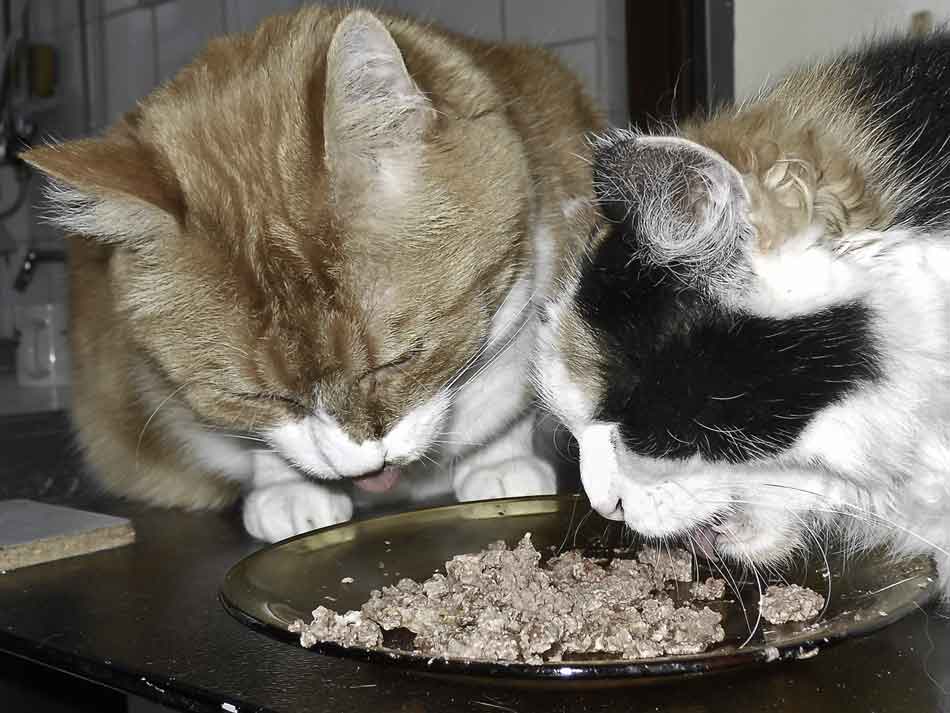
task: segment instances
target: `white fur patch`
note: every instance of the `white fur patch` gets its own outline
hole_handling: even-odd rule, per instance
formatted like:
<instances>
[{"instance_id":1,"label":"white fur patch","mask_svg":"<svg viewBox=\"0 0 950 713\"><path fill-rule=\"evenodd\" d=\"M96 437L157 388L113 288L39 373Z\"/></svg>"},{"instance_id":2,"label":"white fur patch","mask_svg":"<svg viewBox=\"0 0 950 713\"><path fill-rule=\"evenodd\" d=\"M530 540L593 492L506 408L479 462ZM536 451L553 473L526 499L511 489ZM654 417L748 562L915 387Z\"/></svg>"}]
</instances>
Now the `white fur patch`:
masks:
<instances>
[{"instance_id":1,"label":"white fur patch","mask_svg":"<svg viewBox=\"0 0 950 713\"><path fill-rule=\"evenodd\" d=\"M235 438L205 430L195 425L176 420L166 420L164 424L171 427L176 436L183 441L191 456L195 461L211 471L219 473L232 480L247 482L250 478L253 471L252 462L252 449L240 438Z\"/></svg>"},{"instance_id":2,"label":"white fur patch","mask_svg":"<svg viewBox=\"0 0 950 713\"><path fill-rule=\"evenodd\" d=\"M534 257L534 272L533 283L534 301L539 302L550 293L552 287L555 268L555 254L554 237L550 227L541 222L536 228L533 235Z\"/></svg>"},{"instance_id":3,"label":"white fur patch","mask_svg":"<svg viewBox=\"0 0 950 713\"><path fill-rule=\"evenodd\" d=\"M426 403L413 409L403 416L383 438L383 448L387 462L403 464L419 459L432 445L441 429L451 402L444 393L440 392Z\"/></svg>"},{"instance_id":4,"label":"white fur patch","mask_svg":"<svg viewBox=\"0 0 950 713\"><path fill-rule=\"evenodd\" d=\"M454 395L446 439L449 443L448 452L458 454L487 443L505 432L513 421L521 415L531 402L528 383L529 363L536 337L537 320L534 301L536 293L532 276L522 276L513 286L492 320L487 342L479 356L467 367Z\"/></svg>"},{"instance_id":5,"label":"white fur patch","mask_svg":"<svg viewBox=\"0 0 950 713\"><path fill-rule=\"evenodd\" d=\"M774 250L764 253L756 249L750 252L749 259L752 270L750 288L743 294L730 296L736 300L735 307L759 315L779 319L811 314L829 307L861 299L870 287L868 270L836 255L828 248L819 243L822 231L816 227L784 243Z\"/></svg>"},{"instance_id":6,"label":"white fur patch","mask_svg":"<svg viewBox=\"0 0 950 713\"><path fill-rule=\"evenodd\" d=\"M572 381L568 370L560 355L555 352L542 349L539 355L536 374L544 400L550 410L575 434L579 433L592 419L595 405L590 396L585 393L583 389Z\"/></svg>"},{"instance_id":7,"label":"white fur patch","mask_svg":"<svg viewBox=\"0 0 950 713\"><path fill-rule=\"evenodd\" d=\"M556 302L548 304L545 308L547 312L547 321L541 324L539 328L537 356L534 372L534 377L541 396L549 410L577 436L592 420L595 407L594 399L572 380L567 366L564 361L558 344L562 316L570 307L570 297L574 292L573 285L565 288L565 294Z\"/></svg>"}]
</instances>

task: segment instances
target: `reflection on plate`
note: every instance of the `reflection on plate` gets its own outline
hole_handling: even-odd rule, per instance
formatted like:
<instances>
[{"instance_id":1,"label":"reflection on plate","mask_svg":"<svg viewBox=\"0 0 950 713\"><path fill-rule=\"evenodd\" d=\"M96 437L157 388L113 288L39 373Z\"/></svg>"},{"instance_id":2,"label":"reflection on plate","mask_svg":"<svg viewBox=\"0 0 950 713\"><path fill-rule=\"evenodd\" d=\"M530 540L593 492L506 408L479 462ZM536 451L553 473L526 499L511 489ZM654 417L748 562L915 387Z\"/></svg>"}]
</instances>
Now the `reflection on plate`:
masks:
<instances>
[{"instance_id":1,"label":"reflection on plate","mask_svg":"<svg viewBox=\"0 0 950 713\"><path fill-rule=\"evenodd\" d=\"M548 554L564 547L578 547L601 552L630 546L629 533L593 513L584 497L567 495L476 502L422 510L336 525L266 547L232 567L225 579L220 596L227 610L241 621L296 646L299 637L287 631L288 623L298 618L310 621L309 611L321 604L341 612L359 608L372 591L407 576L422 582L456 554L474 552L501 538L514 545L528 530L537 549ZM639 660L589 659L536 665L433 658L394 648L349 648L326 642L313 647L316 652L365 660L431 674L477 677L497 682L528 682L561 685L568 681L615 685L689 674L730 670L746 665L814 656L824 647L847 638L870 633L896 621L931 599L937 591L932 560L923 557L896 563L879 551L844 557L829 553L827 570L822 553L804 559L798 570L783 572L786 581L811 587L828 598L827 609L817 622L777 626L755 621L759 591L756 581L735 570L744 610L733 592L733 601L709 604L721 611L727 639L704 653ZM721 576L714 568L702 573Z\"/></svg>"}]
</instances>

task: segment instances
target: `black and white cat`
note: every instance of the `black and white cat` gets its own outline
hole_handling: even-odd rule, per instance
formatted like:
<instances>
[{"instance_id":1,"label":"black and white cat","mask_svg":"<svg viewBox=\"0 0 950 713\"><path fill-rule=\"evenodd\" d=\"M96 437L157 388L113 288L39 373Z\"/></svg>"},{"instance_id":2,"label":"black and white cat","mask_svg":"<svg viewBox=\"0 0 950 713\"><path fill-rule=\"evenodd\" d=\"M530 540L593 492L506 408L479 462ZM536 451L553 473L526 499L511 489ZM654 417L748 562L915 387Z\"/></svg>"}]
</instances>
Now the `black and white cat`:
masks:
<instances>
[{"instance_id":1,"label":"black and white cat","mask_svg":"<svg viewBox=\"0 0 950 713\"><path fill-rule=\"evenodd\" d=\"M547 403L579 440L582 482L596 511L649 536L689 535L735 562L772 564L787 559L824 531L838 530L856 547L888 543L897 554L927 553L936 557L945 593L950 592L950 34L939 33L920 39L891 39L792 74L767 93L706 119L688 123L668 137L617 130L596 140L595 178L597 202L590 247L557 299L545 305L537 376Z\"/></svg>"}]
</instances>

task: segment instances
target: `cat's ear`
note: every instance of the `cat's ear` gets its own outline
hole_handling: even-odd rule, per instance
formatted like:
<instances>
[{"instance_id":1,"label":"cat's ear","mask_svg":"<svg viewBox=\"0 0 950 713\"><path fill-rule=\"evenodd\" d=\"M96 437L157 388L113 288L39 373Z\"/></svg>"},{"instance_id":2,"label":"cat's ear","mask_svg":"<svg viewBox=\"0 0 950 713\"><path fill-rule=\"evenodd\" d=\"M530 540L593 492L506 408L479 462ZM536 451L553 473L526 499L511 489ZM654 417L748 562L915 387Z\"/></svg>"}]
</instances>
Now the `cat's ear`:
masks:
<instances>
[{"instance_id":1,"label":"cat's ear","mask_svg":"<svg viewBox=\"0 0 950 713\"><path fill-rule=\"evenodd\" d=\"M355 11L348 14L337 27L328 51L324 113L325 149L331 172L355 169L381 170L386 160L403 160L418 153L424 134L436 116L431 104L408 73L401 51L382 22L369 12Z\"/></svg>"},{"instance_id":2,"label":"cat's ear","mask_svg":"<svg viewBox=\"0 0 950 713\"><path fill-rule=\"evenodd\" d=\"M595 143L595 193L601 213L614 223L627 223L627 232L636 240L639 253L653 263L672 267L714 281L728 279L736 266L742 249L751 239L754 229L749 219L749 196L740 173L717 152L683 138L634 135L613 140L609 137Z\"/></svg>"},{"instance_id":3,"label":"cat's ear","mask_svg":"<svg viewBox=\"0 0 950 713\"><path fill-rule=\"evenodd\" d=\"M67 231L111 243L137 248L156 238L176 231L182 208L181 196L173 179L166 176L148 150L131 137L114 136L98 139L87 139L31 149L23 155L25 161L50 177L47 191L49 220Z\"/></svg>"}]
</instances>

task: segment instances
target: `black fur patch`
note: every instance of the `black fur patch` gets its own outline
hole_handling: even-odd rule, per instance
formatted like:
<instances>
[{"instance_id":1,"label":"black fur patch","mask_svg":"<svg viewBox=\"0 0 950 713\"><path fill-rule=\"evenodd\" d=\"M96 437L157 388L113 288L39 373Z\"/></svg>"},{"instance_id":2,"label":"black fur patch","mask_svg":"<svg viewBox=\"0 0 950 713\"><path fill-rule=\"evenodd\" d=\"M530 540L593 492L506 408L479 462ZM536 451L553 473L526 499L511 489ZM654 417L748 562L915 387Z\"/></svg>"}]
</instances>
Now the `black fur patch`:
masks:
<instances>
[{"instance_id":1,"label":"black fur patch","mask_svg":"<svg viewBox=\"0 0 950 713\"><path fill-rule=\"evenodd\" d=\"M578 310L603 344L603 381L609 386L597 418L618 424L628 446L637 453L654 457L686 458L697 453L710 460L741 461L774 454L789 447L817 412L880 374L868 309L859 303L836 306L812 315L780 320L728 312L699 291L680 282L672 271L642 263L631 246L634 238L617 225L614 234L605 240L584 270L576 299Z\"/></svg>"},{"instance_id":2,"label":"black fur patch","mask_svg":"<svg viewBox=\"0 0 950 713\"><path fill-rule=\"evenodd\" d=\"M896 224L912 227L943 225L950 223L950 80L950 33L942 32L923 38L903 38L875 45L845 60L858 66L853 75L858 96L869 102L871 110L882 118L887 128L887 138L896 144L916 136L912 143L899 147L894 157L898 167L913 186L926 188L920 194L921 198L902 208L896 218Z\"/></svg>"}]
</instances>

